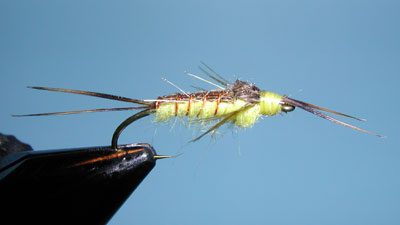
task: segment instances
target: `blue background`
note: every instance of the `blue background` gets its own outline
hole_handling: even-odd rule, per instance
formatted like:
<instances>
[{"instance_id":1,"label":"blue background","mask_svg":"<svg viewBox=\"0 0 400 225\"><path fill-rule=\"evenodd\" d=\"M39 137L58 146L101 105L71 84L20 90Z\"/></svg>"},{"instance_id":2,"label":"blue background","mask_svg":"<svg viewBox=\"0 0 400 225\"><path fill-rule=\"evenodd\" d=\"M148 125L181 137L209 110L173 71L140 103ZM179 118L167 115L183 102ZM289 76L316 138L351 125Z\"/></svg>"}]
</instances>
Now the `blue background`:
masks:
<instances>
[{"instance_id":1,"label":"blue background","mask_svg":"<svg viewBox=\"0 0 400 225\"><path fill-rule=\"evenodd\" d=\"M160 79L165 77L190 92L192 84L208 88L213 88L184 75L184 71L199 73L197 67L201 59L232 81L237 78L256 83L260 88L273 91L368 119L368 122L347 121L388 136L385 140L364 134L330 123L301 110L286 115L262 119L253 128L244 130L224 128L215 140L209 136L193 144L186 143L199 133L198 129L180 125L180 121L157 125L149 117L129 127L121 138L121 143L151 142L160 154L185 153L176 159L159 161L152 172L112 219L109 224L347 224L355 225L382 224L400 224L400 176L399 123L400 25L400 1L379 1L153 1L13 1L1 0L0 5L0 93L2 100L0 115L1 132L15 135L38 150L89 146L108 145L113 131L132 111L51 117L11 118L10 114L33 113L104 107L122 107L130 104L82 96L38 91L24 88L29 85L36 85L97 91L131 97L149 99L162 95L177 92L175 88Z\"/></svg>"}]
</instances>

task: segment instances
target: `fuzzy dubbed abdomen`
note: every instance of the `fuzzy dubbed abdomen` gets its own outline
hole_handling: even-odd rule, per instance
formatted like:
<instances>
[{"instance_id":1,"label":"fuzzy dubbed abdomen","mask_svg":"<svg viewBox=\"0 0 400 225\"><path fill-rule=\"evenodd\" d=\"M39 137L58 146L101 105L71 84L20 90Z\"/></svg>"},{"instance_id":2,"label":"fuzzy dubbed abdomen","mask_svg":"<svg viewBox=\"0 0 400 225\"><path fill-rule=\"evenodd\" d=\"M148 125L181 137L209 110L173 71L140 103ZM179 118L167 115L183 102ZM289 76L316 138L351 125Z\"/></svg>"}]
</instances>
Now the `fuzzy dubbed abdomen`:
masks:
<instances>
[{"instance_id":1,"label":"fuzzy dubbed abdomen","mask_svg":"<svg viewBox=\"0 0 400 225\"><path fill-rule=\"evenodd\" d=\"M256 122L261 115L260 112L260 105L258 104L254 104L253 106L249 108L238 113L235 117L234 124L239 127L245 128L252 127Z\"/></svg>"},{"instance_id":2,"label":"fuzzy dubbed abdomen","mask_svg":"<svg viewBox=\"0 0 400 225\"><path fill-rule=\"evenodd\" d=\"M256 122L260 115L260 108L259 104L254 104L252 107L241 110L246 104L246 102L242 100L227 101L209 100L206 101L202 100L196 100L192 99L184 102L183 100L172 102L159 102L156 109L155 118L156 122L162 122L167 121L175 116L180 117L188 117L189 121L193 119L200 119L200 121L203 119L218 118L222 119L234 112L239 110L239 112L233 116L229 121L239 127L244 127L242 128L251 127Z\"/></svg>"},{"instance_id":3,"label":"fuzzy dubbed abdomen","mask_svg":"<svg viewBox=\"0 0 400 225\"><path fill-rule=\"evenodd\" d=\"M161 102L156 110L155 117L157 122L163 122L168 120L176 116L179 117L187 117L190 119L198 118L199 119L206 119L214 117L220 117L224 115L220 113L215 114L217 107L222 104L220 103L218 106L217 101L207 101L191 100L193 101L177 102Z\"/></svg>"}]
</instances>

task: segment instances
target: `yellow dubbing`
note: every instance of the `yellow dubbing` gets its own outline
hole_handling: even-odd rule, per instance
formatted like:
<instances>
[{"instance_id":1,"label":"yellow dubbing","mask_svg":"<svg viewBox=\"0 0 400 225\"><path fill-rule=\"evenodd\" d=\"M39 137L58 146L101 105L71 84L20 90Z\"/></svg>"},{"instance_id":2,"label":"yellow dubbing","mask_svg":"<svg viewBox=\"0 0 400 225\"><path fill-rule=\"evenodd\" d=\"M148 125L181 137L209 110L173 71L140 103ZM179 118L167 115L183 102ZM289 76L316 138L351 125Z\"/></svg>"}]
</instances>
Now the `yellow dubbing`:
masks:
<instances>
[{"instance_id":1,"label":"yellow dubbing","mask_svg":"<svg viewBox=\"0 0 400 225\"><path fill-rule=\"evenodd\" d=\"M253 126L257 120L260 116L260 105L258 104L256 104L250 108L238 113L235 118L235 122L234 120L235 125L236 125L243 128L247 128Z\"/></svg>"},{"instance_id":2,"label":"yellow dubbing","mask_svg":"<svg viewBox=\"0 0 400 225\"><path fill-rule=\"evenodd\" d=\"M262 115L271 116L275 115L281 112L281 103L283 96L280 95L272 92L262 91L260 94L260 112Z\"/></svg>"},{"instance_id":3,"label":"yellow dubbing","mask_svg":"<svg viewBox=\"0 0 400 225\"><path fill-rule=\"evenodd\" d=\"M188 116L189 118L193 118L197 117L197 116L202 108L203 106L203 101L191 101L190 111L189 112Z\"/></svg>"},{"instance_id":4,"label":"yellow dubbing","mask_svg":"<svg viewBox=\"0 0 400 225\"><path fill-rule=\"evenodd\" d=\"M218 104L216 100L212 101L192 100L188 108L189 102L178 102L178 110L176 111L176 102L162 102L156 111L155 120L158 122L166 121L175 116L182 117L188 116L189 119L206 119L214 117L223 118L229 114L240 109L249 103L239 99L232 102L221 102ZM280 103L283 96L270 92L266 92L264 91L260 93L260 102L255 104L251 107L241 111L236 115L231 118L229 122L233 123L237 126L245 128L250 127L255 124L258 118L262 115L272 116L281 112L281 107ZM216 112L217 106L218 105L217 114ZM189 107L189 112L187 111Z\"/></svg>"},{"instance_id":5,"label":"yellow dubbing","mask_svg":"<svg viewBox=\"0 0 400 225\"><path fill-rule=\"evenodd\" d=\"M188 102L182 102L178 103L178 108L177 115L178 117L182 117L186 116L187 112L188 104Z\"/></svg>"},{"instance_id":6,"label":"yellow dubbing","mask_svg":"<svg viewBox=\"0 0 400 225\"><path fill-rule=\"evenodd\" d=\"M217 102L215 101L205 101L203 104L203 106L199 113L198 118L203 119L214 117L215 111L217 106Z\"/></svg>"},{"instance_id":7,"label":"yellow dubbing","mask_svg":"<svg viewBox=\"0 0 400 225\"><path fill-rule=\"evenodd\" d=\"M175 103L173 102L165 102L161 103L159 108L156 110L155 119L156 122L163 122L168 120L173 116L175 116Z\"/></svg>"},{"instance_id":8,"label":"yellow dubbing","mask_svg":"<svg viewBox=\"0 0 400 225\"><path fill-rule=\"evenodd\" d=\"M203 102L202 100L192 100L190 103L189 112L187 111L189 102L178 102L178 110L176 114L176 102L162 102L159 107L156 111L156 121L160 122L168 120L172 117L177 116L181 117L188 116L189 119L196 118L204 119L214 117L222 117L230 113L239 109L247 103L241 100L237 100L233 102L220 102L218 105L218 109L216 114L215 114L217 107L217 101L207 101Z\"/></svg>"}]
</instances>

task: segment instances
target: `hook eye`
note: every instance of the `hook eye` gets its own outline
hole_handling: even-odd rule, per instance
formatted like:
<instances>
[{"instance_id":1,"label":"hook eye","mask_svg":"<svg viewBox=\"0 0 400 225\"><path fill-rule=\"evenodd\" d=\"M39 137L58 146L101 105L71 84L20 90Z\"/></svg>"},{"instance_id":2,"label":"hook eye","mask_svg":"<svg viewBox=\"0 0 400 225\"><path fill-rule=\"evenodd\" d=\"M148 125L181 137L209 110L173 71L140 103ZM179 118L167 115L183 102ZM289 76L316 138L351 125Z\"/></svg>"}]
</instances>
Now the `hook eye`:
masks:
<instances>
[{"instance_id":1,"label":"hook eye","mask_svg":"<svg viewBox=\"0 0 400 225\"><path fill-rule=\"evenodd\" d=\"M289 112L290 112L295 110L295 106L293 106L285 103L281 105L281 111L286 113Z\"/></svg>"}]
</instances>

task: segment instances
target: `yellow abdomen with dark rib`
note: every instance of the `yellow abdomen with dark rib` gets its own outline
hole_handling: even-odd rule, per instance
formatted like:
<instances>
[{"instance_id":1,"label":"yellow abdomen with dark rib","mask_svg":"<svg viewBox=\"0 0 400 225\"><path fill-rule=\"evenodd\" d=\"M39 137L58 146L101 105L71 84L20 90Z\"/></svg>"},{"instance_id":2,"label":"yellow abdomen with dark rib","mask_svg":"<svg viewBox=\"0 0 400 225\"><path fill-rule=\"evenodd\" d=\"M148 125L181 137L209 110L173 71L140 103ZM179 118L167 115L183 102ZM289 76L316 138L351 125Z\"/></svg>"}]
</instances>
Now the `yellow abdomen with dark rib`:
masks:
<instances>
[{"instance_id":1,"label":"yellow abdomen with dark rib","mask_svg":"<svg viewBox=\"0 0 400 225\"><path fill-rule=\"evenodd\" d=\"M235 112L238 112L229 120L237 126L245 128L250 127L254 124L261 115L272 116L281 112L281 107L280 105L282 96L271 92L262 91L260 94L260 98L259 102L247 107L248 103L245 101L240 99L228 100L223 98L223 92L213 93L206 93L201 96L197 96L191 95L187 96L180 94L159 98L160 101L155 104L156 111L155 120L159 122L167 121L173 117L187 117L190 119L198 119L223 118Z\"/></svg>"}]
</instances>

